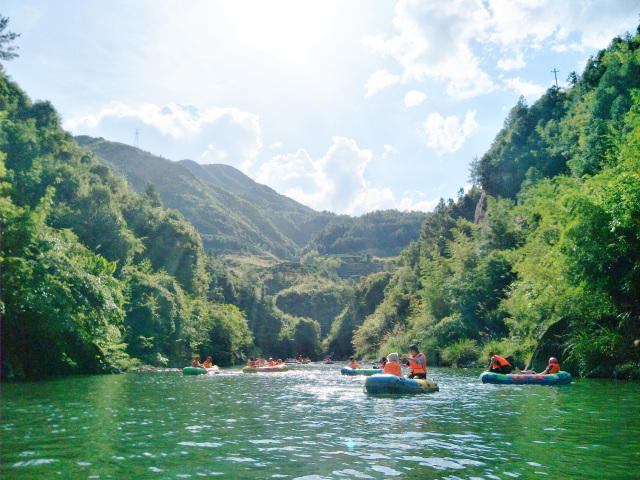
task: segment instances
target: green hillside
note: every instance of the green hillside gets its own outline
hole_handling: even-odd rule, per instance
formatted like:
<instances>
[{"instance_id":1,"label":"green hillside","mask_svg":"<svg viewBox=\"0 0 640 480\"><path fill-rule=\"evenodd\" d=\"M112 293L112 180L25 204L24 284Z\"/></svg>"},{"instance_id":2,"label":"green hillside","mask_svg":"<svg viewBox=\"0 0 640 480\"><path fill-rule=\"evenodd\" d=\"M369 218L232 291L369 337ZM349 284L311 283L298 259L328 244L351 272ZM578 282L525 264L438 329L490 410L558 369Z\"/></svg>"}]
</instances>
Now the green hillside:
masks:
<instances>
[{"instance_id":1,"label":"green hillside","mask_svg":"<svg viewBox=\"0 0 640 480\"><path fill-rule=\"evenodd\" d=\"M228 191L247 201L265 215L282 234L293 241L299 247L303 247L336 215L326 212L318 212L276 192L268 186L257 183L241 172L233 167L221 164L214 164L202 165L190 160L184 160L178 163L183 165L198 178L208 183Z\"/></svg>"},{"instance_id":2,"label":"green hillside","mask_svg":"<svg viewBox=\"0 0 640 480\"><path fill-rule=\"evenodd\" d=\"M214 280L212 260L205 255L199 232L175 210L165 210L152 190L137 194L61 129L58 115L49 102L31 102L23 92L0 71L0 144L0 218L2 229L2 378L35 378L61 374L110 372L124 370L145 363L163 366L182 366L196 354L213 356L215 362L222 365L235 363L255 350L253 337L246 315L235 306L215 299L210 293Z\"/></svg>"},{"instance_id":3,"label":"green hillside","mask_svg":"<svg viewBox=\"0 0 640 480\"><path fill-rule=\"evenodd\" d=\"M426 215L421 212L401 212L393 210L374 212L357 217L318 212L276 192L267 186L259 184L231 166L218 164L204 165L188 160L174 162L124 144L79 135L77 142L90 150L117 174L125 176L128 182L136 191L142 192L152 183L165 206L180 211L200 232L205 249L216 255L266 256L274 259L291 260L306 252L315 252L321 255L336 255L393 257L397 255L417 237ZM353 268L354 272L376 271L376 266L369 268Z\"/></svg>"},{"instance_id":4,"label":"green hillside","mask_svg":"<svg viewBox=\"0 0 640 480\"><path fill-rule=\"evenodd\" d=\"M351 346L359 356L377 356L394 351L406 351L410 343L418 342L432 363L462 365L485 361L488 350L512 357L517 366L543 368L549 355L559 357L563 368L580 375L640 378L640 29L635 36L614 39L609 47L590 58L582 75L571 74L569 89L551 88L530 107L521 99L511 111L488 152L471 166L476 185L468 194L441 204L425 220L418 240L401 254L400 267L384 285L384 297L377 303L363 301L374 284L367 278L358 289L360 301L336 320L327 345L345 353L345 342L337 333L352 335Z\"/></svg>"},{"instance_id":5,"label":"green hillside","mask_svg":"<svg viewBox=\"0 0 640 480\"><path fill-rule=\"evenodd\" d=\"M124 144L83 136L75 138L79 144L89 149L104 163L113 169L114 173L124 175L131 186L138 192L144 191L148 184L153 184L165 207L177 209L200 232L205 249L217 254L243 253L249 255L268 255L284 259L293 258L297 253L297 246L294 241L281 232L258 205L210 181L212 175L204 175L204 179L194 175L186 162L174 162Z\"/></svg>"}]
</instances>

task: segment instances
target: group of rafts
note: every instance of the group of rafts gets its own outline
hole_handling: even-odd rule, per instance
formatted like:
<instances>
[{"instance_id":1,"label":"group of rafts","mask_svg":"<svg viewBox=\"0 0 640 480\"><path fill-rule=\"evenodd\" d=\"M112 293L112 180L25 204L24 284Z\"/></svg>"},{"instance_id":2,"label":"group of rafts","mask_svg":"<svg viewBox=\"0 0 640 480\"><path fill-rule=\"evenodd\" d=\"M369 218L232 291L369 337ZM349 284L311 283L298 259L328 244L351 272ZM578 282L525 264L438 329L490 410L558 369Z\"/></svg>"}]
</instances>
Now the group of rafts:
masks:
<instances>
[{"instance_id":1,"label":"group of rafts","mask_svg":"<svg viewBox=\"0 0 640 480\"><path fill-rule=\"evenodd\" d=\"M422 353L412 352L412 356L408 358L412 375L425 376L425 378L411 378L403 376L400 368L396 370L395 365L399 366L397 354L390 354L384 368L361 368L352 360L349 365L341 368L341 375L359 375L366 376L364 387L367 393L377 395L391 395L438 392L439 388L433 379L427 377L426 358ZM540 374L531 371L519 372L514 374L497 372L502 368L510 366L506 360L497 355L491 355L491 367L494 371L483 372L480 377L482 383L517 385L523 384L544 385L563 385L571 383L572 379L571 375L567 372L559 370L559 365L556 359L552 357L546 370ZM287 363L294 363L290 362L274 361L270 358L268 362L253 362L242 369L242 373L254 373L285 372L289 370ZM182 372L186 375L220 373L216 365L208 368L197 366L185 367ZM306 361L296 363L310 363Z\"/></svg>"}]
</instances>

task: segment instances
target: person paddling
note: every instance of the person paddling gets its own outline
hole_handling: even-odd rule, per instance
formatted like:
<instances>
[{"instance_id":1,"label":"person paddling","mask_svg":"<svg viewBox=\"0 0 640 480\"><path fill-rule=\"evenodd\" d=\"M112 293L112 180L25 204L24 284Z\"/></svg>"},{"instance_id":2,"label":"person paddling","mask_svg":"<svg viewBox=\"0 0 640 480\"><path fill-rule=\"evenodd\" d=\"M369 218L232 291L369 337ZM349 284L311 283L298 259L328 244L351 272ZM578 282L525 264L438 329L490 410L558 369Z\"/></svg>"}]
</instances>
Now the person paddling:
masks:
<instances>
[{"instance_id":1,"label":"person paddling","mask_svg":"<svg viewBox=\"0 0 640 480\"><path fill-rule=\"evenodd\" d=\"M424 353L419 352L418 347L414 344L409 347L410 353L410 357L405 358L409 361L410 374L407 376L410 378L426 379L428 372L426 362L426 357Z\"/></svg>"},{"instance_id":2,"label":"person paddling","mask_svg":"<svg viewBox=\"0 0 640 480\"><path fill-rule=\"evenodd\" d=\"M513 367L504 357L494 354L494 352L490 352L489 355L490 361L489 368L489 372L496 373L504 374L508 374L512 372Z\"/></svg>"},{"instance_id":3,"label":"person paddling","mask_svg":"<svg viewBox=\"0 0 640 480\"><path fill-rule=\"evenodd\" d=\"M400 364L398 360L398 353L390 353L386 359L387 360L384 366L384 373L394 375L402 378L402 369Z\"/></svg>"},{"instance_id":4,"label":"person paddling","mask_svg":"<svg viewBox=\"0 0 640 480\"><path fill-rule=\"evenodd\" d=\"M204 367L200 362L200 357L195 357L191 364L191 367L204 368Z\"/></svg>"}]
</instances>

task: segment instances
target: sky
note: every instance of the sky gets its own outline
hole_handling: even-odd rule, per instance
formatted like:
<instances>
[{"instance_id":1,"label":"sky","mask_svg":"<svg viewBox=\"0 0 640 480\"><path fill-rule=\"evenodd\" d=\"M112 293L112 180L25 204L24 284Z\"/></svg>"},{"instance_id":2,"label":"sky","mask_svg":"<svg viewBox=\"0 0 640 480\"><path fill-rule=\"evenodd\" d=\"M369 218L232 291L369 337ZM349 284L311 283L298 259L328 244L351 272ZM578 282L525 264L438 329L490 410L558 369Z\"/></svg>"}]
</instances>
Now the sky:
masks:
<instances>
[{"instance_id":1,"label":"sky","mask_svg":"<svg viewBox=\"0 0 640 480\"><path fill-rule=\"evenodd\" d=\"M172 160L191 159L203 164L222 163L234 166L258 182L315 209L354 215L382 209L431 211L441 198L452 198L470 186L470 162L486 153L509 111L523 95L529 105L555 84L554 69L561 89L572 71L581 73L589 56L606 47L614 36L636 31L640 17L640 0L232 0L109 0L2 0L0 15L10 17L8 30L21 34L15 43L20 57L5 63L5 71L34 100L49 100L60 114L65 129L76 135L89 135L132 145Z\"/></svg>"}]
</instances>

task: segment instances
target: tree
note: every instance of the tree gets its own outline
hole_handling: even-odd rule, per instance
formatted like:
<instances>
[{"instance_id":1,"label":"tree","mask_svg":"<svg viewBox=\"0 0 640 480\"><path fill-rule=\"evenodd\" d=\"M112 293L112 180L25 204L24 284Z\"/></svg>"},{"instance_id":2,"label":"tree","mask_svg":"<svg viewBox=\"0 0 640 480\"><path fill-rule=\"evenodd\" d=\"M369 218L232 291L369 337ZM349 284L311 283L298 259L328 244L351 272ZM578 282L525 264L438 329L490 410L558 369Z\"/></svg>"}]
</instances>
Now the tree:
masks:
<instances>
[{"instance_id":1,"label":"tree","mask_svg":"<svg viewBox=\"0 0 640 480\"><path fill-rule=\"evenodd\" d=\"M7 31L5 34L5 30L8 26L9 18L7 17L0 16L0 59L5 60L11 60L19 55L15 52L18 47L10 44L20 35L13 32ZM3 66L0 63L0 72Z\"/></svg>"}]
</instances>

